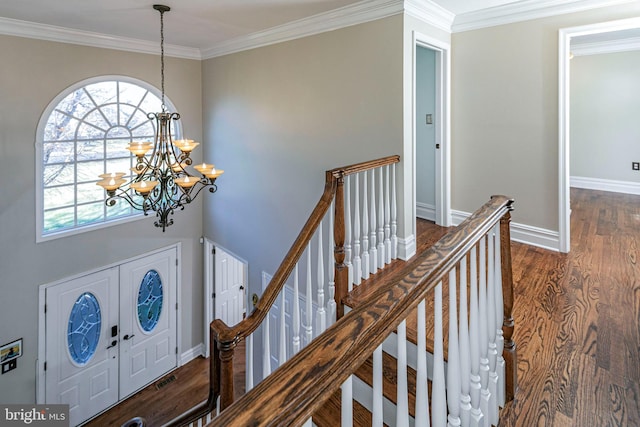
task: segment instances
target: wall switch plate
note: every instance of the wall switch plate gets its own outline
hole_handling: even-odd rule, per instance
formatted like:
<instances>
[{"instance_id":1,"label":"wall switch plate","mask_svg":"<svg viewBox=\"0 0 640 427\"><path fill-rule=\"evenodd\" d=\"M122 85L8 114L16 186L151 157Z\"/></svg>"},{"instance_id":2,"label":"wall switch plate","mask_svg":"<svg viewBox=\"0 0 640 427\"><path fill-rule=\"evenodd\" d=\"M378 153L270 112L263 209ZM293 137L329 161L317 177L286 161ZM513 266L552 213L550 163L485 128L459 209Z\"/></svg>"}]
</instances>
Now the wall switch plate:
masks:
<instances>
[{"instance_id":1,"label":"wall switch plate","mask_svg":"<svg viewBox=\"0 0 640 427\"><path fill-rule=\"evenodd\" d=\"M640 171L640 162L632 162L632 170L636 171Z\"/></svg>"},{"instance_id":2,"label":"wall switch plate","mask_svg":"<svg viewBox=\"0 0 640 427\"><path fill-rule=\"evenodd\" d=\"M14 359L12 360L11 360L2 364L2 368L1 373L4 374L14 369L16 369L17 365L17 361L18 360Z\"/></svg>"},{"instance_id":3,"label":"wall switch plate","mask_svg":"<svg viewBox=\"0 0 640 427\"><path fill-rule=\"evenodd\" d=\"M433 115L431 114L427 114L426 117L426 124L428 125L433 124Z\"/></svg>"}]
</instances>

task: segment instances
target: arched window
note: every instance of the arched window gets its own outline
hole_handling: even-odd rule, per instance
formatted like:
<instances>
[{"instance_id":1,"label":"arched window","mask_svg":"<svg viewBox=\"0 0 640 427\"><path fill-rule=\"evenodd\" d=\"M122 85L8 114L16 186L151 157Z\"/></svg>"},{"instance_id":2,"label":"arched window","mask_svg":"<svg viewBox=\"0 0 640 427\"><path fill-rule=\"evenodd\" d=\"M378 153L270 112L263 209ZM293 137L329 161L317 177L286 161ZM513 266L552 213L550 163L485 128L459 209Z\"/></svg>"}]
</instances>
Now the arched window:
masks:
<instances>
[{"instance_id":1,"label":"arched window","mask_svg":"<svg viewBox=\"0 0 640 427\"><path fill-rule=\"evenodd\" d=\"M160 91L150 85L139 80L120 76L106 76L83 81L63 91L51 102L42 115L37 132L37 212L38 240L76 233L82 230L99 227L141 215L126 203L118 203L112 207L105 206L105 191L95 183L99 180L98 175L113 171L129 171L135 164L135 157L126 148L131 141L153 141L156 130L154 121L148 118L147 114L161 111ZM172 128L174 138L180 138L179 121ZM176 111L171 102L165 99L169 111Z\"/></svg>"}]
</instances>

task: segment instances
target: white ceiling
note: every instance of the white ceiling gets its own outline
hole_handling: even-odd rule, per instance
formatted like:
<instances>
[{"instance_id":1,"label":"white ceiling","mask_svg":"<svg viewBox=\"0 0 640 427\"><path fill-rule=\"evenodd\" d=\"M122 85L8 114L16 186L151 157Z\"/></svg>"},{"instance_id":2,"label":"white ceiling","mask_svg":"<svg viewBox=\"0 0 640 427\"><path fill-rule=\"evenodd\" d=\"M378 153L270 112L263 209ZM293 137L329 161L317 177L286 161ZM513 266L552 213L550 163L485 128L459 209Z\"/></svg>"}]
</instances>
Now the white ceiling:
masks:
<instances>
[{"instance_id":1,"label":"white ceiling","mask_svg":"<svg viewBox=\"0 0 640 427\"><path fill-rule=\"evenodd\" d=\"M220 43L321 13L358 3L362 0L155 0L1 0L0 5L0 17L114 36L150 41L159 41L159 13L151 8L154 3L166 4L173 9L165 15L165 39L167 44L202 49L210 48ZM518 3L512 0L434 0L438 4L456 15L511 3Z\"/></svg>"}]
</instances>

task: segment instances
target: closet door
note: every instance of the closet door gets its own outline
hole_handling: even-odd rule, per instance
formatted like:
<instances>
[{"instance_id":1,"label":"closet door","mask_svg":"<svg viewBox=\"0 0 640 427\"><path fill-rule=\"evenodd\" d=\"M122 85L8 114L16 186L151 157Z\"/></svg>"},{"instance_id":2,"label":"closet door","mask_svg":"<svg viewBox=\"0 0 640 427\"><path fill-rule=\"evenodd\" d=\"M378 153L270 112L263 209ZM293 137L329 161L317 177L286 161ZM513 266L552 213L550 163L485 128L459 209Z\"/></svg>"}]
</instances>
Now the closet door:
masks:
<instances>
[{"instance_id":1,"label":"closet door","mask_svg":"<svg viewBox=\"0 0 640 427\"><path fill-rule=\"evenodd\" d=\"M176 293L177 272L176 261L176 249L170 249L120 266L120 380L119 385L121 399L135 392L177 366L176 327L177 320Z\"/></svg>"},{"instance_id":2,"label":"closet door","mask_svg":"<svg viewBox=\"0 0 640 427\"><path fill-rule=\"evenodd\" d=\"M58 404L70 404L70 425L75 425L118 402L118 267L78 278L46 289L46 365L45 398L47 403Z\"/></svg>"}]
</instances>

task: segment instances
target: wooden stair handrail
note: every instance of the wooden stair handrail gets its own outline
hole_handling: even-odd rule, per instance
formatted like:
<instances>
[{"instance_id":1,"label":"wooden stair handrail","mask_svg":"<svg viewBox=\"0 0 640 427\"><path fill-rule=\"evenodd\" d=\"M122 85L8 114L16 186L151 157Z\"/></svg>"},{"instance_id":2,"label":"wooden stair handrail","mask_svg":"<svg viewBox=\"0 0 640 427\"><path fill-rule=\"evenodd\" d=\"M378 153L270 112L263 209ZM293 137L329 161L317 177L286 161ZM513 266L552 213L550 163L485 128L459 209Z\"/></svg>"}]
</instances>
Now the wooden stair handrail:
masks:
<instances>
[{"instance_id":1,"label":"wooden stair handrail","mask_svg":"<svg viewBox=\"0 0 640 427\"><path fill-rule=\"evenodd\" d=\"M233 402L232 371L233 350L238 343L256 330L261 324L274 303L330 206L335 196L342 197L342 186L345 176L400 162L400 156L393 155L381 158L332 169L325 172L325 184L323 193L308 219L266 288L250 315L234 326L228 326L220 319L214 320L210 325L210 382L208 399L171 423L173 425L181 425L188 424L205 416L216 408L216 400L221 394L221 408L225 408ZM335 242L336 261L341 253L343 258L336 262L336 288L346 289L346 283L340 283L346 280L344 261L344 205L336 203ZM231 381L230 388L221 391L221 382L223 378ZM340 315L342 307L338 303L338 310ZM336 300L341 295L336 292Z\"/></svg>"},{"instance_id":2,"label":"wooden stair handrail","mask_svg":"<svg viewBox=\"0 0 640 427\"><path fill-rule=\"evenodd\" d=\"M403 269L399 279L385 283L365 302L357 306L250 391L216 417L210 425L233 426L285 426L302 425L378 347L418 305L447 273L497 222L509 217L513 201L503 196L495 196L455 229L450 231L432 247L421 254ZM505 335L505 344L512 337ZM505 319L512 314L505 312Z\"/></svg>"}]
</instances>

